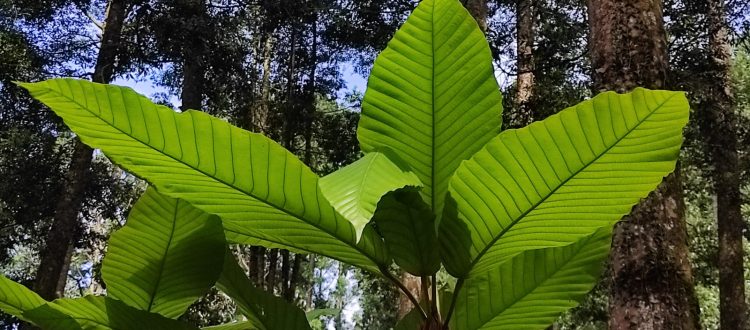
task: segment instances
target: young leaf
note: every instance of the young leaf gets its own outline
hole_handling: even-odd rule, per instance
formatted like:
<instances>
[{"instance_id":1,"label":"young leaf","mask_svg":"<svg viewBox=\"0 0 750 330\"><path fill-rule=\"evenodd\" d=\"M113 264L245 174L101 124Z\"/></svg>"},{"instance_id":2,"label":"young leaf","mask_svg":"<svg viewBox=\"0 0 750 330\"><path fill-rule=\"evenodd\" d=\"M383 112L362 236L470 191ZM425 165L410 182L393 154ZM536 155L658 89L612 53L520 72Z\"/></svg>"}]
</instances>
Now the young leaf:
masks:
<instances>
[{"instance_id":1,"label":"young leaf","mask_svg":"<svg viewBox=\"0 0 750 330\"><path fill-rule=\"evenodd\" d=\"M59 299L24 313L24 316L36 325L46 330L97 329L178 329L198 329L185 323L167 318L160 315L139 310L131 307L117 300L108 297L96 296L87 296L82 298L70 299Z\"/></svg>"},{"instance_id":2,"label":"young leaf","mask_svg":"<svg viewBox=\"0 0 750 330\"><path fill-rule=\"evenodd\" d=\"M491 52L483 34L475 21L458 0L423 0L417 7L376 60L368 82L368 87L362 105L362 114L357 133L363 151L370 152L386 147L391 149L410 166L424 185L422 192L427 202L437 214L441 209L450 178L461 162L469 158L500 132L502 101L492 65Z\"/></svg>"},{"instance_id":3,"label":"young leaf","mask_svg":"<svg viewBox=\"0 0 750 330\"><path fill-rule=\"evenodd\" d=\"M264 136L248 132L201 112L191 111L177 113L166 107L157 105L128 88L70 79L54 79L43 82L21 85L57 113L86 144L100 149L113 161L156 186L160 193L183 200L204 211L221 217L228 238L231 242L260 244L271 247L322 254L376 272L378 263L385 263L386 255L380 239L366 233L361 242L357 243L355 231L351 224L336 212L319 190L317 175L281 146Z\"/></svg>"},{"instance_id":4,"label":"young leaf","mask_svg":"<svg viewBox=\"0 0 750 330\"><path fill-rule=\"evenodd\" d=\"M371 152L359 160L327 176L323 177L320 181L321 190L338 212L349 220L357 231L359 237L366 226L370 221L377 205L383 195L391 191L409 186L414 187L422 186L419 179L399 161L394 156L390 157L380 152Z\"/></svg>"},{"instance_id":5,"label":"young leaf","mask_svg":"<svg viewBox=\"0 0 750 330\"><path fill-rule=\"evenodd\" d=\"M455 313L451 320L451 329L463 329L467 330L480 329L543 329L556 320L562 312L577 305L579 300L594 287L597 281L609 252L611 227L605 227L573 244L566 246L526 251L511 258L497 268L477 274L465 282L457 298Z\"/></svg>"},{"instance_id":6,"label":"young leaf","mask_svg":"<svg viewBox=\"0 0 750 330\"><path fill-rule=\"evenodd\" d=\"M173 199L160 194L153 188L149 188L132 209L126 224L111 236L107 253L103 261L102 276L107 286L108 295L129 305L142 310L160 314L170 318L178 318L196 300L205 294L214 284L220 275L226 246L222 225L218 217L206 213L179 199Z\"/></svg>"},{"instance_id":7,"label":"young leaf","mask_svg":"<svg viewBox=\"0 0 750 330\"><path fill-rule=\"evenodd\" d=\"M602 227L610 227L660 183L665 175L673 171L682 140L682 130L688 119L689 106L683 93L637 89L629 94L604 93L523 129L505 131L458 169L451 182L451 201L440 225L441 254L447 270L458 278L485 272L524 250L568 245Z\"/></svg>"},{"instance_id":8,"label":"young leaf","mask_svg":"<svg viewBox=\"0 0 750 330\"><path fill-rule=\"evenodd\" d=\"M305 313L301 309L285 300L270 293L254 287L231 253L227 250L222 274L216 285L219 289L233 299L242 313L257 328L269 330L304 329L310 329Z\"/></svg>"},{"instance_id":9,"label":"young leaf","mask_svg":"<svg viewBox=\"0 0 750 330\"><path fill-rule=\"evenodd\" d=\"M390 254L402 269L416 276L430 276L440 269L440 258L434 222L435 218L429 206L425 204L421 197L416 189L405 188L386 194L380 201L373 217L374 222L383 237Z\"/></svg>"},{"instance_id":10,"label":"young leaf","mask_svg":"<svg viewBox=\"0 0 750 330\"><path fill-rule=\"evenodd\" d=\"M22 320L30 321L23 316L24 312L34 309L47 303L47 302L34 292L24 286L9 279L4 276L0 275L0 310L6 313L14 316Z\"/></svg>"}]
</instances>

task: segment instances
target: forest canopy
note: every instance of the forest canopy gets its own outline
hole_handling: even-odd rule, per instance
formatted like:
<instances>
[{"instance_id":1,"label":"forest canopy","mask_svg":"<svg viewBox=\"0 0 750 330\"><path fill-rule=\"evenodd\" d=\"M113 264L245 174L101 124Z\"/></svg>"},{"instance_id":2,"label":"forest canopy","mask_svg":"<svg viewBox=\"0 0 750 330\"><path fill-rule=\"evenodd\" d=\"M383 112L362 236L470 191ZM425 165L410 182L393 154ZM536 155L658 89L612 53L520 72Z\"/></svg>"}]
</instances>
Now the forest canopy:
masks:
<instances>
[{"instance_id":1,"label":"forest canopy","mask_svg":"<svg viewBox=\"0 0 750 330\"><path fill-rule=\"evenodd\" d=\"M584 329L741 329L749 327L750 243L749 171L750 65L750 5L744 1L598 0L585 1L385 0L352 1L138 0L0 0L0 291L1 327L15 328L27 321L43 328L87 328L81 319L96 319L100 328L196 328L222 325L243 329L434 329L525 328Z\"/></svg>"}]
</instances>

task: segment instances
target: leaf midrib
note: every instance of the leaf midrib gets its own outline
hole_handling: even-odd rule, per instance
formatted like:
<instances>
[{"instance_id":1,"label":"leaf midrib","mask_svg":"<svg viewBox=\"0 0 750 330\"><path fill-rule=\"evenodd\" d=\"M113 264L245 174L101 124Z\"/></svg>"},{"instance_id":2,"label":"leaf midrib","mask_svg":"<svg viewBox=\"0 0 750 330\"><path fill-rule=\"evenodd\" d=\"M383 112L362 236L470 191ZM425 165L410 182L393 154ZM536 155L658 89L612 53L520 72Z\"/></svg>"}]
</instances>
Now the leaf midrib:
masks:
<instances>
[{"instance_id":1,"label":"leaf midrib","mask_svg":"<svg viewBox=\"0 0 750 330\"><path fill-rule=\"evenodd\" d=\"M436 1L433 1L432 5L431 30L431 40L432 52L431 56L432 64L432 99L431 106L432 110L431 121L432 121L431 132L431 176L430 196L431 202L430 206L433 210L433 213L437 213L440 210L436 210L436 180L435 176L436 158L436 132L435 134L436 126L436 108L435 104L436 98L436 85L435 81L436 79L435 56L436 49L435 42L435 15Z\"/></svg>"},{"instance_id":2,"label":"leaf midrib","mask_svg":"<svg viewBox=\"0 0 750 330\"><path fill-rule=\"evenodd\" d=\"M174 209L172 217L170 233L167 243L166 247L162 256L157 275L157 280L156 284L153 288L150 296L150 300L148 306L147 311L151 312L154 305L154 301L159 288L162 282L162 277L164 269L166 265L167 259L172 242L175 233L177 218L178 211L180 206L180 199L176 199L175 209Z\"/></svg>"},{"instance_id":3,"label":"leaf midrib","mask_svg":"<svg viewBox=\"0 0 750 330\"><path fill-rule=\"evenodd\" d=\"M182 164L204 175L209 178L227 186L265 204L270 206L277 210L282 212L311 226L330 236L359 252L363 255L377 267L378 263L375 258L364 251L356 243L351 243L310 222L306 221L301 217L294 214L276 205L259 198L252 194L244 191L228 183L186 163L179 159L162 151L157 149L149 144L135 137L116 126L107 122L104 118L90 110L85 106L61 93L54 90L48 87L43 87L48 91L58 95L63 98L79 106L80 108L96 117L106 125L115 129L124 135L173 160L178 163ZM185 114L189 112L177 113L173 111L173 115ZM155 104L156 112L160 106ZM289 245L289 244L281 242L279 244ZM334 209L335 214L339 213ZM122 95L122 90L118 89L120 92ZM102 149L106 155L108 153ZM267 240L265 237L260 239ZM151 180L143 179L149 182ZM102 85L106 88L107 85ZM144 97L140 95L138 97Z\"/></svg>"},{"instance_id":4,"label":"leaf midrib","mask_svg":"<svg viewBox=\"0 0 750 330\"><path fill-rule=\"evenodd\" d=\"M476 265L482 258L495 244L502 237L522 219L552 196L562 187L566 185L568 181L575 177L597 161L606 154L645 122L655 113L674 97L678 93L673 93L656 107L647 115L610 146L608 147L587 164L568 177L526 211L517 217L486 245L474 259L470 265L469 269L463 277L464 278L469 277ZM611 111L611 107L608 102L608 106Z\"/></svg>"}]
</instances>

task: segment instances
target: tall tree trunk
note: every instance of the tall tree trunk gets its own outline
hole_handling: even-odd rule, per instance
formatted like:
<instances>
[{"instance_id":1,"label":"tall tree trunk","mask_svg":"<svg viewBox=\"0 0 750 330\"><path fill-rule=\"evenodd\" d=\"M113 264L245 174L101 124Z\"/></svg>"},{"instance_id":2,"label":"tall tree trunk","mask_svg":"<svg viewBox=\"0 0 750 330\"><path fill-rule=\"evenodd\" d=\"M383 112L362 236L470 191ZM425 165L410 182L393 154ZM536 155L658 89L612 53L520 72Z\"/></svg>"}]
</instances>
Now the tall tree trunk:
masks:
<instances>
[{"instance_id":1,"label":"tall tree trunk","mask_svg":"<svg viewBox=\"0 0 750 330\"><path fill-rule=\"evenodd\" d=\"M531 123L534 119L533 110L530 105L533 93L534 85L534 60L533 56L534 36L534 23L533 0L517 0L516 6L517 20L517 92L515 101L517 124L522 127Z\"/></svg>"},{"instance_id":2,"label":"tall tree trunk","mask_svg":"<svg viewBox=\"0 0 750 330\"><path fill-rule=\"evenodd\" d=\"M696 301L694 297L692 273L687 257L687 231L685 226L682 187L678 170L667 177L661 185L644 201L634 209L632 214L616 226L612 247L611 265L612 285L610 292L610 314L609 325L611 329L695 329L699 326ZM638 86L656 89L664 87L667 70L667 48L660 0L589 0L589 19L591 26L590 40L594 86L595 91L610 90L626 92Z\"/></svg>"},{"instance_id":3,"label":"tall tree trunk","mask_svg":"<svg viewBox=\"0 0 750 330\"><path fill-rule=\"evenodd\" d=\"M312 27L312 43L311 48L312 62L309 79L306 88L307 101L304 114L305 127L304 136L305 145L303 159L304 163L308 166L313 167L312 160L312 128L315 117L316 109L317 78L318 54L318 18L317 11L314 11L314 17ZM291 276L289 284L283 296L289 301L292 301L298 285L302 283L301 271L302 263L306 256L299 254L295 254L291 272Z\"/></svg>"},{"instance_id":4,"label":"tall tree trunk","mask_svg":"<svg viewBox=\"0 0 750 330\"><path fill-rule=\"evenodd\" d=\"M256 129L260 132L267 133L268 117L270 109L269 102L270 104L270 77L273 43L273 33L269 32L266 36L263 53L263 62L262 69L263 71L261 83L261 97L260 104L253 119Z\"/></svg>"},{"instance_id":5,"label":"tall tree trunk","mask_svg":"<svg viewBox=\"0 0 750 330\"><path fill-rule=\"evenodd\" d=\"M280 250L282 260L280 276L280 290L282 297L286 298L289 296L293 297L293 293L290 295L290 274L292 266L291 264L292 260L290 257L290 252L287 250ZM288 299L291 301L291 298Z\"/></svg>"},{"instance_id":6,"label":"tall tree trunk","mask_svg":"<svg viewBox=\"0 0 750 330\"><path fill-rule=\"evenodd\" d=\"M696 301L694 296L692 275L688 258L686 225L684 219L684 205L679 170L665 178L663 183L624 220L616 226L610 262L612 278L609 327L615 329L695 329L699 326ZM655 89L664 87L667 70L667 47L660 0L589 0L588 7L591 31L590 40L594 86L595 91L610 90L625 92L639 86Z\"/></svg>"},{"instance_id":7,"label":"tall tree trunk","mask_svg":"<svg viewBox=\"0 0 750 330\"><path fill-rule=\"evenodd\" d=\"M487 21L488 11L487 4L487 0L463 0L464 5L477 22L482 32L487 32L488 26Z\"/></svg>"},{"instance_id":8,"label":"tall tree trunk","mask_svg":"<svg viewBox=\"0 0 750 330\"><path fill-rule=\"evenodd\" d=\"M206 8L204 0L183 0L179 3L186 9L189 14L185 19L189 24L185 27L186 31L190 31L193 36L182 45L183 67L183 77L181 95L180 99L182 103L181 108L183 111L191 109L196 110L202 110L204 75L204 57L205 41L201 37L201 24L206 14Z\"/></svg>"},{"instance_id":9,"label":"tall tree trunk","mask_svg":"<svg viewBox=\"0 0 750 330\"><path fill-rule=\"evenodd\" d=\"M277 281L277 269L278 263L279 249L270 249L268 257L268 269L267 274L265 279L266 285L266 290L274 294Z\"/></svg>"},{"instance_id":10,"label":"tall tree trunk","mask_svg":"<svg viewBox=\"0 0 750 330\"><path fill-rule=\"evenodd\" d=\"M261 95L257 106L250 112L251 116L248 120L247 126L252 128L256 132L263 134L268 134L268 117L270 109L271 73L272 50L274 41L273 28L267 28L264 38L261 86ZM265 287L266 256L267 250L265 247L255 246L250 248L251 270L251 279L255 279L257 287Z\"/></svg>"},{"instance_id":11,"label":"tall tree trunk","mask_svg":"<svg viewBox=\"0 0 750 330\"><path fill-rule=\"evenodd\" d=\"M719 239L719 267L720 319L721 329L748 329L748 311L745 299L745 288L743 262L743 240L742 233L744 225L741 211L740 176L738 161L737 119L735 112L730 73L731 65L731 46L728 39L728 31L723 0L709 0L708 22L709 26L709 49L711 56L711 69L709 73L709 91L704 112L699 121L706 144L706 150L713 163L712 177L716 196L716 210Z\"/></svg>"},{"instance_id":12,"label":"tall tree trunk","mask_svg":"<svg viewBox=\"0 0 750 330\"><path fill-rule=\"evenodd\" d=\"M76 137L71 163L66 174L66 186L56 205L56 209L52 225L46 239L46 245L41 254L41 261L37 271L34 289L43 299L52 300L63 296L72 253L77 236L77 229L78 216L88 184L87 178L91 163L93 150L82 143ZM130 0L111 0L108 5L102 36L102 40L92 80L98 83L107 83L111 81L119 48L123 23Z\"/></svg>"}]
</instances>

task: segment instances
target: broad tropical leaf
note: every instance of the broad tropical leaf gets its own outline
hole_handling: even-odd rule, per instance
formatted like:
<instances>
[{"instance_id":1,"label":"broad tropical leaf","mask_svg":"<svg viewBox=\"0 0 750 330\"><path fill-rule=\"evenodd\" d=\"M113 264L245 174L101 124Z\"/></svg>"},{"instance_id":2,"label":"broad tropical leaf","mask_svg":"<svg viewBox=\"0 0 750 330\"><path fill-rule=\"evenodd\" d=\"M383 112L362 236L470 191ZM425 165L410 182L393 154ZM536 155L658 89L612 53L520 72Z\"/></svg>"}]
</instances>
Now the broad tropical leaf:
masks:
<instances>
[{"instance_id":1,"label":"broad tropical leaf","mask_svg":"<svg viewBox=\"0 0 750 330\"><path fill-rule=\"evenodd\" d=\"M23 85L36 98L52 108L81 139L84 143L101 150L113 161L156 186L160 193L183 200L204 211L221 217L228 240L240 243L251 243L283 248L298 252L318 253L377 272L377 263L386 263L385 251L379 238L366 233L358 245L354 227L336 212L320 191L317 176L307 167L284 148L264 136L248 132L201 112L191 111L177 113L166 107L157 105L128 88L70 79L54 79L43 82Z\"/></svg>"},{"instance_id":2,"label":"broad tropical leaf","mask_svg":"<svg viewBox=\"0 0 750 330\"><path fill-rule=\"evenodd\" d=\"M167 318L160 315L136 309L114 299L100 296L87 296L82 298L72 299L59 299L41 306L23 314L34 324L46 330L99 329L103 330L110 329L114 330L125 329L198 329L185 323Z\"/></svg>"},{"instance_id":3,"label":"broad tropical leaf","mask_svg":"<svg viewBox=\"0 0 750 330\"><path fill-rule=\"evenodd\" d=\"M451 329L473 330L478 329L521 329L536 330L545 328L556 320L562 312L577 305L581 298L593 288L597 281L609 252L611 227L607 227L599 230L594 234L568 246L528 250L509 259L497 268L477 274L465 282L457 298L455 313L451 323Z\"/></svg>"},{"instance_id":4,"label":"broad tropical leaf","mask_svg":"<svg viewBox=\"0 0 750 330\"><path fill-rule=\"evenodd\" d=\"M451 199L440 227L441 254L448 272L457 277L483 273L524 250L568 245L602 227L610 227L659 184L666 175L673 171L682 140L682 130L688 119L689 106L683 93L637 89L629 94L604 93L523 129L505 131L469 160L463 163L451 181Z\"/></svg>"},{"instance_id":5,"label":"broad tropical leaf","mask_svg":"<svg viewBox=\"0 0 750 330\"><path fill-rule=\"evenodd\" d=\"M494 75L491 52L484 36L475 21L458 0L423 0L417 7L376 60L368 82L368 87L362 105L362 115L358 129L358 137L363 151L372 152L384 147L390 148L409 165L424 185L422 192L428 204L437 212L441 211L449 180L461 161L469 158L500 132L502 105L501 95Z\"/></svg>"},{"instance_id":6,"label":"broad tropical leaf","mask_svg":"<svg viewBox=\"0 0 750 330\"><path fill-rule=\"evenodd\" d=\"M0 310L6 313L14 316L22 320L30 321L23 316L24 312L34 309L47 303L46 301L34 292L24 286L9 279L4 276L0 275Z\"/></svg>"},{"instance_id":7,"label":"broad tropical leaf","mask_svg":"<svg viewBox=\"0 0 750 330\"><path fill-rule=\"evenodd\" d=\"M371 152L359 160L322 178L320 182L321 190L337 211L349 220L357 231L359 237L364 229L371 219L376 207L382 196L391 191L408 186L415 187L421 186L420 180L393 155L389 157L386 153L378 152Z\"/></svg>"},{"instance_id":8,"label":"broad tropical leaf","mask_svg":"<svg viewBox=\"0 0 750 330\"><path fill-rule=\"evenodd\" d=\"M102 276L107 286L107 292L109 296L139 309L163 315L170 318L178 318L196 300L205 294L215 283L221 272L226 244L220 219L195 208L186 202L159 194L154 188L149 188L132 209L125 226L113 234L109 241L108 251L103 261Z\"/></svg>"},{"instance_id":9,"label":"broad tropical leaf","mask_svg":"<svg viewBox=\"0 0 750 330\"><path fill-rule=\"evenodd\" d=\"M303 329L310 329L305 313L296 306L279 297L255 287L239 265L232 254L227 249L222 275L216 284L219 289L234 300L242 314L246 316L251 324L259 329L270 330Z\"/></svg>"},{"instance_id":10,"label":"broad tropical leaf","mask_svg":"<svg viewBox=\"0 0 750 330\"><path fill-rule=\"evenodd\" d=\"M386 194L379 203L373 219L379 231L383 237L390 254L398 265L404 270L414 275L421 276L430 276L440 269L440 258L434 221L435 217L430 208L422 199L417 190L406 188Z\"/></svg>"}]
</instances>

